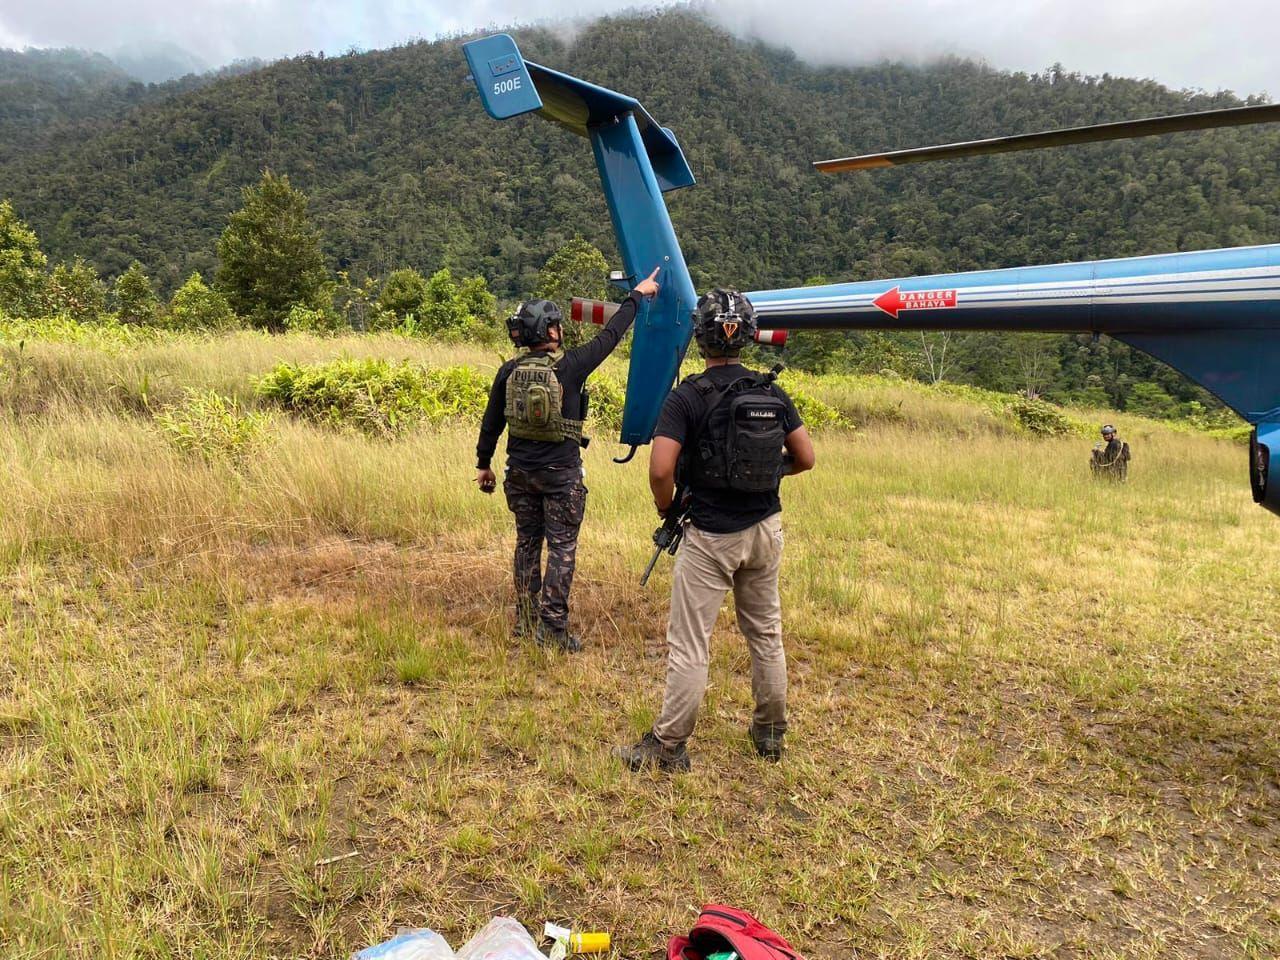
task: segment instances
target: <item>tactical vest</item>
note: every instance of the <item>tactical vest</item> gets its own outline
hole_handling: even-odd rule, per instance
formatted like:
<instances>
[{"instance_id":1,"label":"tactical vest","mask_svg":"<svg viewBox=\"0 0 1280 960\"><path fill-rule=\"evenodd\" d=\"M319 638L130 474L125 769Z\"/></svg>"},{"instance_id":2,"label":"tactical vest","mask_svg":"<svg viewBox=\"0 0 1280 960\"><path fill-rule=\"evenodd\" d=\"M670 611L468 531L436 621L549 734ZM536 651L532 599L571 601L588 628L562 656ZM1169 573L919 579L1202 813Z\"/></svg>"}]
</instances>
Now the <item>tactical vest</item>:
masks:
<instances>
[{"instance_id":1,"label":"tactical vest","mask_svg":"<svg viewBox=\"0 0 1280 960\"><path fill-rule=\"evenodd\" d=\"M538 351L524 350L519 353L506 385L505 417L511 436L522 439L556 443L571 439L582 443L583 421L568 419L563 416L563 389L555 370L555 365L564 355L562 351Z\"/></svg>"},{"instance_id":2,"label":"tactical vest","mask_svg":"<svg viewBox=\"0 0 1280 960\"><path fill-rule=\"evenodd\" d=\"M707 404L702 420L681 453L678 469L680 481L697 488L733 490L748 493L775 492L783 475L787 404L772 387L775 374L749 374L724 387L717 387L706 373L692 376L688 381Z\"/></svg>"}]
</instances>

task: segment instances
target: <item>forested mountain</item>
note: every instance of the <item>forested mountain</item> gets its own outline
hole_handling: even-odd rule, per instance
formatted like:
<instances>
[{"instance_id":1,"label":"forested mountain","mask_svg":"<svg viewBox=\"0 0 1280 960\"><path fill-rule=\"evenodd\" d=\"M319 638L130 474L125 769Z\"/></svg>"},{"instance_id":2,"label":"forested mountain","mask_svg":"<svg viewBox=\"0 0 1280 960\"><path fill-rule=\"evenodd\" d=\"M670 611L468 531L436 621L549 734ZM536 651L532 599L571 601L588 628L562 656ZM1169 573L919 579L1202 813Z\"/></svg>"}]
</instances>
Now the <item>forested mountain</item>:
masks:
<instances>
[{"instance_id":1,"label":"forested mountain","mask_svg":"<svg viewBox=\"0 0 1280 960\"><path fill-rule=\"evenodd\" d=\"M1035 75L1003 73L971 62L949 61L922 68L885 63L853 68L813 67L780 50L742 42L685 10L598 20L567 41L544 29L520 30L517 35L526 57L637 96L680 139L700 184L667 196L695 280L758 287L799 283L816 276L839 280L1280 241L1280 131L1273 126L1183 135L827 178L811 172L810 160L881 149L1234 105L1234 97L1173 91L1151 81L1081 76L1056 67ZM500 296L530 291L538 267L578 232L614 256L608 217L587 143L535 117L495 124L480 107L456 39L333 58L306 56L188 90L159 86L105 120L66 112L37 138L3 152L3 188L54 259L82 255L110 277L138 258L167 292L193 270L213 273L215 239L240 201L240 189L269 167L307 191L332 266L375 277L401 266L483 274ZM0 85L0 116L13 115L21 89Z\"/></svg>"},{"instance_id":2,"label":"forested mountain","mask_svg":"<svg viewBox=\"0 0 1280 960\"><path fill-rule=\"evenodd\" d=\"M0 50L0 162L5 163L5 180L11 181L13 174L8 165L16 154L39 147L39 135L54 125L91 118L102 105L123 100L132 81L128 74L105 56L73 50L34 50L26 51Z\"/></svg>"},{"instance_id":3,"label":"forested mountain","mask_svg":"<svg viewBox=\"0 0 1280 960\"><path fill-rule=\"evenodd\" d=\"M137 56L123 63L94 52L69 49L0 50L0 160L7 180L17 174L10 165L18 156L30 157L61 148L60 144L90 138L105 130L129 112L144 104L162 102L219 78L235 76L262 65L259 61L234 64L217 71L190 75L163 84L141 83L139 69L159 69Z\"/></svg>"}]
</instances>

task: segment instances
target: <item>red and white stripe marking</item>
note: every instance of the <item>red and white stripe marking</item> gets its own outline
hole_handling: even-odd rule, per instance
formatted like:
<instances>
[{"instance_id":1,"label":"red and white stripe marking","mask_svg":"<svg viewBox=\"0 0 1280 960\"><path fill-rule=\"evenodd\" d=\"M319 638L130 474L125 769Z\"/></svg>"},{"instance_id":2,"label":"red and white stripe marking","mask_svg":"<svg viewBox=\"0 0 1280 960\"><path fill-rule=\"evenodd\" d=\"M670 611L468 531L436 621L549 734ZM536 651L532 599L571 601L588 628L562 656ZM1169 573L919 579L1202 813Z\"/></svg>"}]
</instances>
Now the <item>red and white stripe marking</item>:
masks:
<instances>
[{"instance_id":1,"label":"red and white stripe marking","mask_svg":"<svg viewBox=\"0 0 1280 960\"><path fill-rule=\"evenodd\" d=\"M576 322L590 322L597 325L605 324L614 316L620 305L615 303L575 297L571 299L570 319ZM786 344L788 334L787 330L757 330L753 338L758 344L780 347Z\"/></svg>"},{"instance_id":2,"label":"red and white stripe marking","mask_svg":"<svg viewBox=\"0 0 1280 960\"><path fill-rule=\"evenodd\" d=\"M590 322L597 325L602 325L610 320L619 308L619 304L576 297L571 299L571 319L576 322Z\"/></svg>"}]
</instances>

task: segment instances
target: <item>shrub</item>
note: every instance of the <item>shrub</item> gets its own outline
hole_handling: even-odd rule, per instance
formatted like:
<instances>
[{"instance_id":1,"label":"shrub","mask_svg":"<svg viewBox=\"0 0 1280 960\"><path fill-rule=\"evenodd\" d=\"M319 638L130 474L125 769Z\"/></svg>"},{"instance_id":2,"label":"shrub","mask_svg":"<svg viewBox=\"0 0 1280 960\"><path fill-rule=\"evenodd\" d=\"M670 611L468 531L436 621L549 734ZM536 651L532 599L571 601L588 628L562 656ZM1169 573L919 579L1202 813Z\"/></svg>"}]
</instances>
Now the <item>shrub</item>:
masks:
<instances>
[{"instance_id":1,"label":"shrub","mask_svg":"<svg viewBox=\"0 0 1280 960\"><path fill-rule=\"evenodd\" d=\"M590 421L600 428L616 430L621 427L625 395L623 388L611 379L601 376L596 376L589 381L588 386L590 399L588 416Z\"/></svg>"},{"instance_id":2,"label":"shrub","mask_svg":"<svg viewBox=\"0 0 1280 960\"><path fill-rule=\"evenodd\" d=\"M480 336L485 328L494 326L496 300L488 290L483 277L469 277L456 282L448 269L440 269L427 280L425 294L420 310L416 313L417 329L426 334L462 339L474 339Z\"/></svg>"},{"instance_id":3,"label":"shrub","mask_svg":"<svg viewBox=\"0 0 1280 960\"><path fill-rule=\"evenodd\" d=\"M216 331L229 329L237 325L237 320L226 299L221 293L207 286L199 272L193 272L171 298L166 319L167 325L175 329L186 330L211 330Z\"/></svg>"},{"instance_id":4,"label":"shrub","mask_svg":"<svg viewBox=\"0 0 1280 960\"><path fill-rule=\"evenodd\" d=\"M851 428L855 425L839 410L801 389L791 387L786 391L795 405L806 427L811 430L831 428Z\"/></svg>"},{"instance_id":5,"label":"shrub","mask_svg":"<svg viewBox=\"0 0 1280 960\"><path fill-rule=\"evenodd\" d=\"M408 361L393 363L377 358L362 359L343 358L325 363L304 365L282 363L256 382L256 394L299 416L332 426L353 428L374 436L392 436L422 422L437 423L450 418L477 416L487 404L488 382L484 376L470 367L460 366L430 371Z\"/></svg>"},{"instance_id":6,"label":"shrub","mask_svg":"<svg viewBox=\"0 0 1280 960\"><path fill-rule=\"evenodd\" d=\"M46 311L53 314L64 314L81 323L101 321L106 307L106 289L95 268L77 256L71 264L59 264L49 278L45 288Z\"/></svg>"},{"instance_id":7,"label":"shrub","mask_svg":"<svg viewBox=\"0 0 1280 960\"><path fill-rule=\"evenodd\" d=\"M16 318L0 315L0 341L20 342L24 340L69 343L83 343L105 348L111 348L151 341L157 338L158 334L155 328L123 325L109 316L100 323L88 325L79 322L64 314L48 317Z\"/></svg>"},{"instance_id":8,"label":"shrub","mask_svg":"<svg viewBox=\"0 0 1280 960\"><path fill-rule=\"evenodd\" d=\"M40 249L36 235L16 214L8 200L0 201L0 307L12 314L27 316L37 311L41 305L46 280L44 272L48 261Z\"/></svg>"},{"instance_id":9,"label":"shrub","mask_svg":"<svg viewBox=\"0 0 1280 960\"><path fill-rule=\"evenodd\" d=\"M114 289L119 322L130 324L151 324L155 322L159 306L159 301L141 263L136 260L130 264L129 268L116 279Z\"/></svg>"},{"instance_id":10,"label":"shrub","mask_svg":"<svg viewBox=\"0 0 1280 960\"><path fill-rule=\"evenodd\" d=\"M317 309L300 304L295 304L290 309L283 324L289 332L332 333L349 328L343 319L332 310L321 308Z\"/></svg>"},{"instance_id":11,"label":"shrub","mask_svg":"<svg viewBox=\"0 0 1280 960\"><path fill-rule=\"evenodd\" d=\"M170 406L156 416L155 420L167 440L182 452L200 457L210 463L221 460L240 465L259 447L265 438L268 419L263 413L242 412L237 402L212 391L207 392L188 389L182 402Z\"/></svg>"},{"instance_id":12,"label":"shrub","mask_svg":"<svg viewBox=\"0 0 1280 960\"><path fill-rule=\"evenodd\" d=\"M381 309L401 319L409 315L420 313L427 296L427 280L418 271L411 268L394 270L387 277L378 298L378 304Z\"/></svg>"},{"instance_id":13,"label":"shrub","mask_svg":"<svg viewBox=\"0 0 1280 960\"><path fill-rule=\"evenodd\" d=\"M1010 411L1017 422L1023 429L1038 436L1063 436L1073 432L1073 425L1070 419L1056 407L1042 399L1031 399L1024 396L1015 398L1009 406Z\"/></svg>"}]
</instances>

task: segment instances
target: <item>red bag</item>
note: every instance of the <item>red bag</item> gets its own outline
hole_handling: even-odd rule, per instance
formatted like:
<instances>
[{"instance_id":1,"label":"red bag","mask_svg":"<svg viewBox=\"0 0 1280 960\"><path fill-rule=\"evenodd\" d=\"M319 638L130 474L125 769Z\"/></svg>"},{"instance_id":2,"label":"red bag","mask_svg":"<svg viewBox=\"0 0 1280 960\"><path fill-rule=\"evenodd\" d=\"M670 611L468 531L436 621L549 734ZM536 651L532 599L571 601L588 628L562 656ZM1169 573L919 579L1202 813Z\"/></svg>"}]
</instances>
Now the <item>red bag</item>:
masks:
<instances>
[{"instance_id":1,"label":"red bag","mask_svg":"<svg viewBox=\"0 0 1280 960\"><path fill-rule=\"evenodd\" d=\"M748 913L733 907L715 904L705 905L688 937L672 937L668 944L668 960L703 960L708 954L729 950L736 951L741 960L803 960L784 938Z\"/></svg>"}]
</instances>

